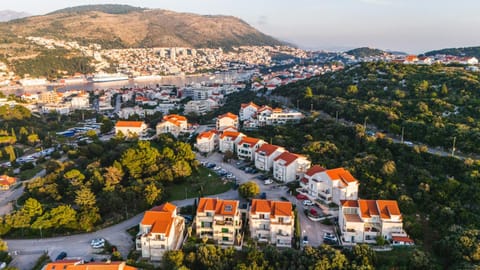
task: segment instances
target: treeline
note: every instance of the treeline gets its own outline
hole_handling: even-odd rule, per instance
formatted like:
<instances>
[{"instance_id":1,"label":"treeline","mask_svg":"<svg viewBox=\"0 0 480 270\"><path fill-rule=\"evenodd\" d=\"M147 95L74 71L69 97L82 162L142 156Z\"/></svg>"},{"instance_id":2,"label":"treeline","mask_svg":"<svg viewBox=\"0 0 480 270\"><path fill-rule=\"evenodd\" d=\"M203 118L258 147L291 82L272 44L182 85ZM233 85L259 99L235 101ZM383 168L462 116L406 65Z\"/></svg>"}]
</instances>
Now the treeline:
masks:
<instances>
[{"instance_id":1,"label":"treeline","mask_svg":"<svg viewBox=\"0 0 480 270\"><path fill-rule=\"evenodd\" d=\"M362 126L349 127L318 119L314 116L299 124L273 127L265 127L255 132L249 132L249 135L270 141L274 144L284 146L290 151L307 155L314 164L319 164L327 168L346 167L360 182L359 192L361 198L393 199L398 201L403 216L404 228L415 240L416 244L423 247L425 257L434 266L451 267L456 270L464 265L478 265L480 261L479 227L480 221L480 183L478 179L480 168L480 161L464 160L448 157L441 157L427 153L425 147L411 147L394 143L390 139L369 137Z\"/></svg>"},{"instance_id":2,"label":"treeline","mask_svg":"<svg viewBox=\"0 0 480 270\"><path fill-rule=\"evenodd\" d=\"M282 86L275 90L276 94L289 97L292 103L299 103L300 108L307 110L322 110L334 116L338 113L339 117L359 123L373 124L383 130L400 135L403 127L405 140L420 141L432 146L452 147L454 137L456 137L456 147L464 152L475 153L480 153L480 122L478 118L480 111L480 87L479 74L466 71L461 68L447 67L439 65L425 66L377 62L379 63L364 63L353 66L347 67L342 71L322 75L308 80L304 80L287 86Z\"/></svg>"},{"instance_id":3,"label":"treeline","mask_svg":"<svg viewBox=\"0 0 480 270\"><path fill-rule=\"evenodd\" d=\"M39 55L33 58L17 60L12 63L16 74L23 76L27 74L31 77L45 77L51 80L63 77L65 75L73 75L76 73L86 74L95 72L94 68L91 64L92 59L90 57L76 56L69 56L65 51L56 49L57 50L44 51Z\"/></svg>"},{"instance_id":4,"label":"treeline","mask_svg":"<svg viewBox=\"0 0 480 270\"><path fill-rule=\"evenodd\" d=\"M98 224L122 219L129 215L133 215L150 207L161 200L164 189L164 185L170 182L179 181L191 175L197 168L195 156L188 144L176 141L169 136L162 136L157 140L151 143L146 141L126 141L118 136L108 142L100 142L95 135L91 135L94 142L90 144L81 146L77 149L64 149L71 161L63 162L51 160L46 165L46 176L37 178L27 184L24 194L19 201L22 206L16 211L2 218L0 224L0 234L39 236L39 233L52 234L76 231L91 231Z\"/></svg>"},{"instance_id":5,"label":"treeline","mask_svg":"<svg viewBox=\"0 0 480 270\"><path fill-rule=\"evenodd\" d=\"M425 55L430 56L436 55L439 54L444 54L448 55L461 56L461 57L466 56L475 57L480 60L480 47L476 46L478 47L472 47L454 48L450 48L426 52Z\"/></svg>"}]
</instances>

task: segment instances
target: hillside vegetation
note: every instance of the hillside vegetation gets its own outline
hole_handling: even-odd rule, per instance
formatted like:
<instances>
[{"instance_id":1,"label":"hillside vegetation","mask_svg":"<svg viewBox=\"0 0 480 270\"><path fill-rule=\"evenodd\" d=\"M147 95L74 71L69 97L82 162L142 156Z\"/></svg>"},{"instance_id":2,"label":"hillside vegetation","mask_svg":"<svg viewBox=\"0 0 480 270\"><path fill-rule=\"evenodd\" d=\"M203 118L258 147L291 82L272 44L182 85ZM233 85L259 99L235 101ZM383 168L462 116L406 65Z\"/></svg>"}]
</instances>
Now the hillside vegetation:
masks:
<instances>
[{"instance_id":1,"label":"hillside vegetation","mask_svg":"<svg viewBox=\"0 0 480 270\"><path fill-rule=\"evenodd\" d=\"M37 36L67 40L74 40L83 44L98 43L107 48L145 47L227 47L243 45L276 45L282 43L277 40L258 31L240 19L230 16L204 16L187 13L180 13L158 9L152 10L120 5L95 5L64 9L42 16L35 16L0 24L0 36L8 36L13 33L17 36Z\"/></svg>"},{"instance_id":2,"label":"hillside vegetation","mask_svg":"<svg viewBox=\"0 0 480 270\"><path fill-rule=\"evenodd\" d=\"M422 142L432 146L441 146L451 150L454 138L456 138L456 148L462 151L476 154L480 153L480 91L479 73L467 72L462 68L437 65L429 66L408 65L388 63L362 63L339 72L327 74L307 80L301 81L295 84L278 88L277 94L290 97L292 101L299 100L300 106L309 110L312 103L314 109L320 109L335 117L337 111L340 117L359 123L373 124L383 130L400 135L403 127L405 140ZM312 95L306 95L307 86L312 90Z\"/></svg>"},{"instance_id":3,"label":"hillside vegetation","mask_svg":"<svg viewBox=\"0 0 480 270\"><path fill-rule=\"evenodd\" d=\"M429 56L438 54L442 54L458 56L466 56L475 57L480 59L480 46L476 46L478 47L473 47L453 48L449 48L438 50L430 51L425 53L425 55Z\"/></svg>"}]
</instances>

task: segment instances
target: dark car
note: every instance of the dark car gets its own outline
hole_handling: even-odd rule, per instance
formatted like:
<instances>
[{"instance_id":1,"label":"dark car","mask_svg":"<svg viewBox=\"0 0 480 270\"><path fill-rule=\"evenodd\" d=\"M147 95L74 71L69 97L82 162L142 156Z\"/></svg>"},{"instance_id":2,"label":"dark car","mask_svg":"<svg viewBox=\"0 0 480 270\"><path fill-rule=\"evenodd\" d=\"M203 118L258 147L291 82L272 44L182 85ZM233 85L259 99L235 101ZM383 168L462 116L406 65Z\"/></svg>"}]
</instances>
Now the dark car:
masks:
<instances>
[{"instance_id":1,"label":"dark car","mask_svg":"<svg viewBox=\"0 0 480 270\"><path fill-rule=\"evenodd\" d=\"M269 177L265 175L262 174L255 177L258 179L264 181L268 179L269 179Z\"/></svg>"},{"instance_id":2,"label":"dark car","mask_svg":"<svg viewBox=\"0 0 480 270\"><path fill-rule=\"evenodd\" d=\"M63 251L56 257L56 261L62 260L67 257L67 253Z\"/></svg>"},{"instance_id":3,"label":"dark car","mask_svg":"<svg viewBox=\"0 0 480 270\"><path fill-rule=\"evenodd\" d=\"M260 194L260 199L266 199L267 197L266 193L264 192Z\"/></svg>"}]
</instances>

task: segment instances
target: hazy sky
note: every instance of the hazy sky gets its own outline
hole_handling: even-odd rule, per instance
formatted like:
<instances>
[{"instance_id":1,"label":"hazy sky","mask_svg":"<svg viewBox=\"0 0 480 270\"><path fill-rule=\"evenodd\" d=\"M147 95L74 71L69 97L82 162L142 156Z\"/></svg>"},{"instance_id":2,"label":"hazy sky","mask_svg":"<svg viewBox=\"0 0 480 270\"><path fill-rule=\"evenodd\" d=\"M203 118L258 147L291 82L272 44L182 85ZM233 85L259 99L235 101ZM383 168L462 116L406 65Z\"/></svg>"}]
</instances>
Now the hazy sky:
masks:
<instances>
[{"instance_id":1,"label":"hazy sky","mask_svg":"<svg viewBox=\"0 0 480 270\"><path fill-rule=\"evenodd\" d=\"M107 3L128 4L142 7L167 9L182 12L192 12L202 14L220 14L237 16L267 34L293 43L303 48L337 50L366 46L417 53L429 50L450 47L480 46L480 14L480 1L476 0L313 0L121 0L115 1L105 0L101 1L85 0L18 0L2 1L0 9L8 9L36 14L43 14L61 8L78 5Z\"/></svg>"}]
</instances>

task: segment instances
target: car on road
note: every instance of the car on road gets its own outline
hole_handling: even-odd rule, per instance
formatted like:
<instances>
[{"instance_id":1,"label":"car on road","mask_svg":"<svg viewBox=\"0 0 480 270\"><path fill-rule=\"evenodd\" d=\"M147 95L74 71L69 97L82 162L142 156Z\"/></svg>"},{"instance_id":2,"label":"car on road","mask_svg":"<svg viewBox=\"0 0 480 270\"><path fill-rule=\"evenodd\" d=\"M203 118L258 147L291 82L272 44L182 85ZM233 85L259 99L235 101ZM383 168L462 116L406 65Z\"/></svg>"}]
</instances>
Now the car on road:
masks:
<instances>
[{"instance_id":1,"label":"car on road","mask_svg":"<svg viewBox=\"0 0 480 270\"><path fill-rule=\"evenodd\" d=\"M67 253L63 251L62 252L61 251L57 257L56 257L55 261L57 261L65 259L67 257Z\"/></svg>"},{"instance_id":2,"label":"car on road","mask_svg":"<svg viewBox=\"0 0 480 270\"><path fill-rule=\"evenodd\" d=\"M308 243L308 236L304 236L302 242L303 245L308 245L309 241Z\"/></svg>"},{"instance_id":3,"label":"car on road","mask_svg":"<svg viewBox=\"0 0 480 270\"><path fill-rule=\"evenodd\" d=\"M309 198L305 195L301 194L297 194L296 197L298 200L306 200Z\"/></svg>"},{"instance_id":4,"label":"car on road","mask_svg":"<svg viewBox=\"0 0 480 270\"><path fill-rule=\"evenodd\" d=\"M274 182L270 179L266 179L268 180L264 180L264 184L267 185L271 184Z\"/></svg>"},{"instance_id":5,"label":"car on road","mask_svg":"<svg viewBox=\"0 0 480 270\"><path fill-rule=\"evenodd\" d=\"M105 243L105 239L103 238L94 238L96 239L92 239L90 245L91 243L92 248L93 246L104 245Z\"/></svg>"},{"instance_id":6,"label":"car on road","mask_svg":"<svg viewBox=\"0 0 480 270\"><path fill-rule=\"evenodd\" d=\"M312 201L308 200L304 200L303 203L304 206L313 206L314 204Z\"/></svg>"},{"instance_id":7,"label":"car on road","mask_svg":"<svg viewBox=\"0 0 480 270\"><path fill-rule=\"evenodd\" d=\"M266 199L267 197L266 193L264 192L260 194L260 199Z\"/></svg>"},{"instance_id":8,"label":"car on road","mask_svg":"<svg viewBox=\"0 0 480 270\"><path fill-rule=\"evenodd\" d=\"M329 232L325 232L323 237L324 243L332 245L337 244L338 239L337 238L334 234Z\"/></svg>"},{"instance_id":9,"label":"car on road","mask_svg":"<svg viewBox=\"0 0 480 270\"><path fill-rule=\"evenodd\" d=\"M404 141L404 144L408 146L413 146L414 144L410 141Z\"/></svg>"}]
</instances>

